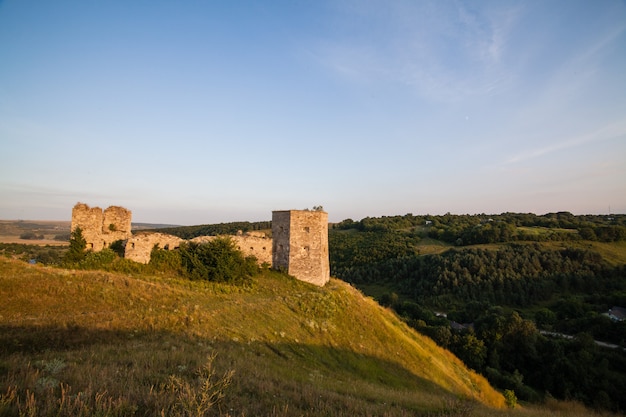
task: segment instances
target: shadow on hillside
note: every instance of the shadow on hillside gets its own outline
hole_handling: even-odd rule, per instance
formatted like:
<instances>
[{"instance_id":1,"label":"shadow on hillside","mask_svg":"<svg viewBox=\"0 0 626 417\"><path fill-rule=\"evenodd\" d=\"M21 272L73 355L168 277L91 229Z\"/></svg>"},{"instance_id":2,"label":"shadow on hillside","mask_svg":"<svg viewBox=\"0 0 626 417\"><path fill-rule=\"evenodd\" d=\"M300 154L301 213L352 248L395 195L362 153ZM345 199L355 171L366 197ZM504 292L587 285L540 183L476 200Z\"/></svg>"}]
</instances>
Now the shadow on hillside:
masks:
<instances>
[{"instance_id":1,"label":"shadow on hillside","mask_svg":"<svg viewBox=\"0 0 626 417\"><path fill-rule=\"evenodd\" d=\"M91 329L79 326L22 326L0 325L0 354L25 353L34 353L46 351L65 351L102 343L113 343L121 340L128 339L127 332L98 329Z\"/></svg>"},{"instance_id":2,"label":"shadow on hillside","mask_svg":"<svg viewBox=\"0 0 626 417\"><path fill-rule=\"evenodd\" d=\"M443 401L459 401L459 395L415 374L399 363L350 350L295 342L278 342L207 339L170 332L115 331L80 327L46 326L13 326L5 324L0 326L0 363L6 362L0 369L0 390L6 383L28 387L28 378L22 381L15 379L20 372L7 373L9 368L40 359L40 355L58 357L61 362L70 360L79 365L67 368L66 373L75 372L75 377L64 374L71 386L89 386L96 390L106 389L113 396L124 397L131 392L137 395L166 381L170 375L180 376L189 381L197 380L197 370L204 366L211 357L215 357L214 368L216 377L232 370L235 376L223 405L227 409L235 410L242 415L374 415L405 416L416 411L440 407ZM148 402L149 394L145 392L139 400L129 397L129 401L145 401L146 415L159 412ZM99 357L97 365L91 363L93 357ZM476 403L464 400L464 404Z\"/></svg>"},{"instance_id":3,"label":"shadow on hillside","mask_svg":"<svg viewBox=\"0 0 626 417\"><path fill-rule=\"evenodd\" d=\"M399 364L387 360L345 349L338 349L326 346L284 342L274 343L259 341L246 342L202 339L166 332L139 332L124 330L116 330L92 329L79 326L13 326L0 324L0 357L15 354L29 355L47 352L55 352L62 353L85 348L122 347L130 343L135 344L141 342L143 348L166 355L174 349L197 358L200 363L206 359L208 351L217 353L219 361L232 366L236 372L241 372L236 368L243 368L244 372L254 371L254 366L250 366L251 362L271 364L271 368L278 369L281 374L292 375L297 378L305 378L312 382L325 374L344 379L347 384L351 380L361 380L396 388L442 390L433 383L416 375ZM295 365L298 369L289 369Z\"/></svg>"}]
</instances>

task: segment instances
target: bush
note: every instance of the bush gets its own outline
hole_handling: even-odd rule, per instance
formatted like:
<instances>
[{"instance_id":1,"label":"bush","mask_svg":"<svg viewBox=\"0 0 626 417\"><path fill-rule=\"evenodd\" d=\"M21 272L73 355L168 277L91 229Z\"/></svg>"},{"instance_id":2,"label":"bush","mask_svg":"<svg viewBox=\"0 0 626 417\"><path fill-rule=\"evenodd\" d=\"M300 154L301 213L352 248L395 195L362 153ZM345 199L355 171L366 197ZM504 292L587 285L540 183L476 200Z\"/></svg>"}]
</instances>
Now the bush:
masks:
<instances>
[{"instance_id":1,"label":"bush","mask_svg":"<svg viewBox=\"0 0 626 417\"><path fill-rule=\"evenodd\" d=\"M251 256L245 257L230 238L226 237L220 237L205 243L200 244L193 242L185 243L180 246L181 265L185 275L191 279L198 280L207 280L216 282L237 283L241 283L247 280L253 275L258 273L259 269L256 258Z\"/></svg>"},{"instance_id":2,"label":"bush","mask_svg":"<svg viewBox=\"0 0 626 417\"><path fill-rule=\"evenodd\" d=\"M165 273L166 272L170 272L176 274L180 274L182 269L181 256L180 251L174 250L174 251L162 249L155 245L151 252L151 255L149 263L150 268L155 272Z\"/></svg>"},{"instance_id":3,"label":"bush","mask_svg":"<svg viewBox=\"0 0 626 417\"><path fill-rule=\"evenodd\" d=\"M506 389L503 394L505 399L505 402L508 407L512 409L516 407L517 405L517 398L514 391L512 390Z\"/></svg>"},{"instance_id":4,"label":"bush","mask_svg":"<svg viewBox=\"0 0 626 417\"><path fill-rule=\"evenodd\" d=\"M82 269L99 269L106 270L110 268L113 263L118 257L116 253L112 249L106 248L98 252L91 252L87 253L85 259L79 263L78 267Z\"/></svg>"},{"instance_id":5,"label":"bush","mask_svg":"<svg viewBox=\"0 0 626 417\"><path fill-rule=\"evenodd\" d=\"M24 244L8 243L0 243L0 254L3 254L8 257L16 257L26 262L35 261L47 265L59 265L61 262L65 253L67 252L67 248L59 246L51 246L49 245L43 246Z\"/></svg>"},{"instance_id":6,"label":"bush","mask_svg":"<svg viewBox=\"0 0 626 417\"><path fill-rule=\"evenodd\" d=\"M59 265L61 261L61 255L63 248L59 249L48 246L45 247L37 250L36 251L34 259L38 262L47 265Z\"/></svg>"},{"instance_id":7,"label":"bush","mask_svg":"<svg viewBox=\"0 0 626 417\"><path fill-rule=\"evenodd\" d=\"M118 240L110 244L110 249L114 251L119 257L124 257L125 253L125 246L126 244L124 240Z\"/></svg>"}]
</instances>

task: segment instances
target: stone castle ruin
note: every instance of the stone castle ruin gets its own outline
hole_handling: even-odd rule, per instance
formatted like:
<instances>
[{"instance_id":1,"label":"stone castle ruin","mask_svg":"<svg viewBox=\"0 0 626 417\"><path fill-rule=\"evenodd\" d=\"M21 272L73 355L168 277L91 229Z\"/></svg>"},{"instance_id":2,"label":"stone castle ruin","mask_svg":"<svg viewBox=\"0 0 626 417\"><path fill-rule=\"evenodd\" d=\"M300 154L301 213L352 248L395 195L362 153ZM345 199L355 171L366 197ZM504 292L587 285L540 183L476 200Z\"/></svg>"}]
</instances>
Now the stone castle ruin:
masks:
<instances>
[{"instance_id":1,"label":"stone castle ruin","mask_svg":"<svg viewBox=\"0 0 626 417\"><path fill-rule=\"evenodd\" d=\"M254 255L260 264L269 264L275 269L283 270L300 280L320 286L326 285L330 278L328 243L328 213L321 211L297 210L272 211L272 238L261 232L240 233L229 237L246 256ZM156 246L166 250L175 250L185 240L169 234L150 232L139 232L134 235L131 231L131 211L122 207L112 206L104 210L98 207L90 208L87 204L79 203L73 208L71 230L80 227L88 249L99 251L118 241L123 241L125 248L124 257L140 263L149 263L152 249ZM201 236L190 240L199 243L210 241L217 236Z\"/></svg>"},{"instance_id":2,"label":"stone castle ruin","mask_svg":"<svg viewBox=\"0 0 626 417\"><path fill-rule=\"evenodd\" d=\"M71 231L80 228L87 243L87 249L95 251L99 251L115 242L120 240L124 241L128 239L132 236L131 229L131 212L123 207L113 206L109 207L104 211L98 207L90 208L87 204L79 203L74 206L72 212Z\"/></svg>"}]
</instances>

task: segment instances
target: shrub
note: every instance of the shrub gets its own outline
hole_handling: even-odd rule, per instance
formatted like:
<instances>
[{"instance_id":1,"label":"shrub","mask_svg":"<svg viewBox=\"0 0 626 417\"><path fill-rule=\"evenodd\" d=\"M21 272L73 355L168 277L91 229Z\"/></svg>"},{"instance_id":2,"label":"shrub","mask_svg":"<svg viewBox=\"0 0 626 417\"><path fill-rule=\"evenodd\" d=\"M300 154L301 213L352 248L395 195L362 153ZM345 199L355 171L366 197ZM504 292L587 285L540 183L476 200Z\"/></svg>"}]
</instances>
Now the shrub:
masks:
<instances>
[{"instance_id":1,"label":"shrub","mask_svg":"<svg viewBox=\"0 0 626 417\"><path fill-rule=\"evenodd\" d=\"M109 269L113 263L118 257L116 253L112 249L106 248L98 252L88 252L83 260L79 264L78 266L83 269Z\"/></svg>"},{"instance_id":2,"label":"shrub","mask_svg":"<svg viewBox=\"0 0 626 417\"><path fill-rule=\"evenodd\" d=\"M37 250L35 258L37 262L47 265L58 265L61 260L61 250L51 247L47 246Z\"/></svg>"},{"instance_id":3,"label":"shrub","mask_svg":"<svg viewBox=\"0 0 626 417\"><path fill-rule=\"evenodd\" d=\"M517 398L514 391L512 390L506 389L503 394L505 399L506 406L512 409L516 407L517 405Z\"/></svg>"},{"instance_id":4,"label":"shrub","mask_svg":"<svg viewBox=\"0 0 626 417\"><path fill-rule=\"evenodd\" d=\"M125 251L125 241L123 240L116 240L109 246L111 250L112 250L120 257L124 257Z\"/></svg>"},{"instance_id":5,"label":"shrub","mask_svg":"<svg viewBox=\"0 0 626 417\"><path fill-rule=\"evenodd\" d=\"M151 255L149 265L152 270L156 272L170 272L175 274L179 274L182 268L181 259L181 252L177 250L172 251L159 248L156 244L151 252Z\"/></svg>"},{"instance_id":6,"label":"shrub","mask_svg":"<svg viewBox=\"0 0 626 417\"><path fill-rule=\"evenodd\" d=\"M117 257L110 265L107 269L111 271L129 274L137 274L144 273L147 269L145 265L128 259L122 258Z\"/></svg>"},{"instance_id":7,"label":"shrub","mask_svg":"<svg viewBox=\"0 0 626 417\"><path fill-rule=\"evenodd\" d=\"M191 279L198 280L206 280L218 282L235 283L242 283L258 272L259 269L256 258L251 256L245 257L230 238L226 237L220 237L205 243L200 244L193 242L183 244L180 248L181 263L184 274Z\"/></svg>"},{"instance_id":8,"label":"shrub","mask_svg":"<svg viewBox=\"0 0 626 417\"><path fill-rule=\"evenodd\" d=\"M15 257L27 262L35 261L47 265L59 265L63 259L64 254L67 252L67 248L59 246L52 246L48 245L44 246L10 243L0 243L0 254L3 254L8 257Z\"/></svg>"}]
</instances>

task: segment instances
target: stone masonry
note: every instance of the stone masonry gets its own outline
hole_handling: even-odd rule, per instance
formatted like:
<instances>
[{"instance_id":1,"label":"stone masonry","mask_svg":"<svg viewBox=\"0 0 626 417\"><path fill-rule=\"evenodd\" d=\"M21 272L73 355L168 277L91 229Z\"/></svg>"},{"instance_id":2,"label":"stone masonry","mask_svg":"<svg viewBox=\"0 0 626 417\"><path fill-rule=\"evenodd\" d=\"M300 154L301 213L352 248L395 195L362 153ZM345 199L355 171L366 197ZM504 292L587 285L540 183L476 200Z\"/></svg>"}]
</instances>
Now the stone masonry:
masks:
<instances>
[{"instance_id":1,"label":"stone masonry","mask_svg":"<svg viewBox=\"0 0 626 417\"><path fill-rule=\"evenodd\" d=\"M273 258L273 268L285 270L289 274L301 280L320 286L326 285L330 278L328 243L328 213L321 211L293 210L272 212Z\"/></svg>"},{"instance_id":2,"label":"stone masonry","mask_svg":"<svg viewBox=\"0 0 626 417\"><path fill-rule=\"evenodd\" d=\"M125 241L131 237L131 211L119 206L112 206L103 211L101 208L97 207L90 208L87 204L77 203L72 210L72 214L71 231L80 228L87 243L87 248L95 251L99 251L115 242L119 240Z\"/></svg>"},{"instance_id":3,"label":"stone masonry","mask_svg":"<svg viewBox=\"0 0 626 417\"><path fill-rule=\"evenodd\" d=\"M146 232L140 232L130 237L126 243L124 257L136 262L147 264L150 260L152 250L157 244L159 248L167 250L173 250L179 247L184 240L176 236L162 233Z\"/></svg>"}]
</instances>

